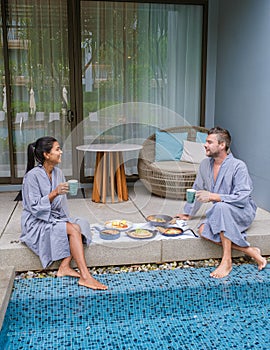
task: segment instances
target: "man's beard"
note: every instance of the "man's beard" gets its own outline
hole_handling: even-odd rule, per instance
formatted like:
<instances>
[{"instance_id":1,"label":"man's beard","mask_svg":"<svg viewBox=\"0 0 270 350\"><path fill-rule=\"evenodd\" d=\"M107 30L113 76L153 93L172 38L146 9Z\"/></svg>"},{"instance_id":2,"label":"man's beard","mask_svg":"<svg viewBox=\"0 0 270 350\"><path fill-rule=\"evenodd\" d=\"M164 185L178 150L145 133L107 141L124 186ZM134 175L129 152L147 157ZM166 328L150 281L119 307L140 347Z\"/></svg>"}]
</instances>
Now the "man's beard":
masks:
<instances>
[{"instance_id":1,"label":"man's beard","mask_svg":"<svg viewBox=\"0 0 270 350\"><path fill-rule=\"evenodd\" d=\"M207 155L206 153L207 157L213 158L217 158L219 156L219 152L212 152L210 150L208 154Z\"/></svg>"}]
</instances>

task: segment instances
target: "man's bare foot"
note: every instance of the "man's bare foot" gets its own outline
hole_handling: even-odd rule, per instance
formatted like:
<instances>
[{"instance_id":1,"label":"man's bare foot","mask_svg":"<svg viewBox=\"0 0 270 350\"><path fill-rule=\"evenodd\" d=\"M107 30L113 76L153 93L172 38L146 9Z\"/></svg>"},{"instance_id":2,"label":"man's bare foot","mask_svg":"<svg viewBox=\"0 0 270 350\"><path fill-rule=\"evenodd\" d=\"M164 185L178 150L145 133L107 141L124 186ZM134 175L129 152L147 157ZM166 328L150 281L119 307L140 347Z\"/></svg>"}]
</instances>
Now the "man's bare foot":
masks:
<instances>
[{"instance_id":1,"label":"man's bare foot","mask_svg":"<svg viewBox=\"0 0 270 350\"><path fill-rule=\"evenodd\" d=\"M98 281L96 280L91 276L90 277L83 279L85 278L80 277L80 279L78 283L81 287L82 286L96 290L106 290L109 288Z\"/></svg>"},{"instance_id":2,"label":"man's bare foot","mask_svg":"<svg viewBox=\"0 0 270 350\"><path fill-rule=\"evenodd\" d=\"M252 257L253 257L253 259L257 262L258 266L258 270L260 271L264 269L265 268L267 264L267 260L263 257L261 255L261 250L257 247L249 247L250 250L253 250L254 253Z\"/></svg>"},{"instance_id":3,"label":"man's bare foot","mask_svg":"<svg viewBox=\"0 0 270 350\"><path fill-rule=\"evenodd\" d=\"M57 277L62 277L67 276L79 278L81 277L79 273L70 267L62 267L60 266L58 271L57 272Z\"/></svg>"},{"instance_id":4,"label":"man's bare foot","mask_svg":"<svg viewBox=\"0 0 270 350\"><path fill-rule=\"evenodd\" d=\"M210 272L210 277L217 278L221 278L225 277L230 274L230 273L232 270L232 263L230 262L222 262L222 260L219 266L218 266L216 270L214 270L211 274Z\"/></svg>"}]
</instances>

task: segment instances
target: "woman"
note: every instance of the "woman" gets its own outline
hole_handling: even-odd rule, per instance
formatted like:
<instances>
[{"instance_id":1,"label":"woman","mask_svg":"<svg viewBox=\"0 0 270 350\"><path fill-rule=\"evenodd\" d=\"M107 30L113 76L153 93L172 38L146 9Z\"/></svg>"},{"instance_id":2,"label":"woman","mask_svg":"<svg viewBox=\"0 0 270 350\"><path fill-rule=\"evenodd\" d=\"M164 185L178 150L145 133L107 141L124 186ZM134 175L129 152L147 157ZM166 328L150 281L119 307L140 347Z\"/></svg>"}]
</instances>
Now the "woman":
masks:
<instances>
[{"instance_id":1,"label":"woman","mask_svg":"<svg viewBox=\"0 0 270 350\"><path fill-rule=\"evenodd\" d=\"M70 276L79 278L79 285L94 289L99 289L104 290L108 288L93 278L89 272L86 263L83 246L83 240L86 244L90 244L90 225L86 220L78 218L71 219L68 212L66 195L68 192L68 185L61 170L57 166L61 161L62 151L59 144L55 138L51 137L43 137L28 146L28 160L26 173L23 180L22 194L23 198L23 209L21 221L22 228L21 241L25 243L28 247L38 255L44 268L48 267L53 261L62 259L57 274L58 277L65 276ZM73 257L79 269L79 273L69 266ZM35 159L39 163L35 167Z\"/></svg>"}]
</instances>

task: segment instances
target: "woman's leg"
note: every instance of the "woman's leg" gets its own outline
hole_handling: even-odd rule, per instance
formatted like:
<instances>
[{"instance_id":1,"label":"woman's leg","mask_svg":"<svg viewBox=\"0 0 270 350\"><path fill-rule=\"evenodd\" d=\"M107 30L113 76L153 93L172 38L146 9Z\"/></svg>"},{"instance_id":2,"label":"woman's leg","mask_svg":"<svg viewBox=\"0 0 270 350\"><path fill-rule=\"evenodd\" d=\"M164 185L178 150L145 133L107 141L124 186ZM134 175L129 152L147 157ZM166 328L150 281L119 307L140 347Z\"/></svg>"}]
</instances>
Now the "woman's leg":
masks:
<instances>
[{"instance_id":1,"label":"woman's leg","mask_svg":"<svg viewBox=\"0 0 270 350\"><path fill-rule=\"evenodd\" d=\"M87 267L84 252L81 233L80 228L78 225L67 222L67 233L69 237L70 246L71 254L75 261L80 271L80 278L78 283L83 286L94 289L106 290L108 287L99 282L92 277Z\"/></svg>"}]
</instances>

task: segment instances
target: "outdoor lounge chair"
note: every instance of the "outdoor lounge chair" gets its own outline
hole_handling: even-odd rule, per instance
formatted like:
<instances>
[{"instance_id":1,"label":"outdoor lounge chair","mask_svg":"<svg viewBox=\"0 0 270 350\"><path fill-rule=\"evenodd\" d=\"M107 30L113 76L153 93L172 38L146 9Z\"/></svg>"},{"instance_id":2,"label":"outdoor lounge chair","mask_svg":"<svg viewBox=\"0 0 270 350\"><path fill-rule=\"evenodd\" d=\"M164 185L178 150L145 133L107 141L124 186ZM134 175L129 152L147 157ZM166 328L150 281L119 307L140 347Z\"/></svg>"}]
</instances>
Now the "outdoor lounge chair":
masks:
<instances>
[{"instance_id":1,"label":"outdoor lounge chair","mask_svg":"<svg viewBox=\"0 0 270 350\"><path fill-rule=\"evenodd\" d=\"M138 171L140 179L146 188L152 193L161 197L185 200L186 189L192 187L198 170L201 158L205 157L205 154L203 146L207 135L208 129L196 126L180 126L159 131L161 132L165 132L175 139L183 134L183 153L180 159L176 160L166 160L156 161L156 137L157 133L155 133L146 139L140 152L138 162Z\"/></svg>"}]
</instances>

